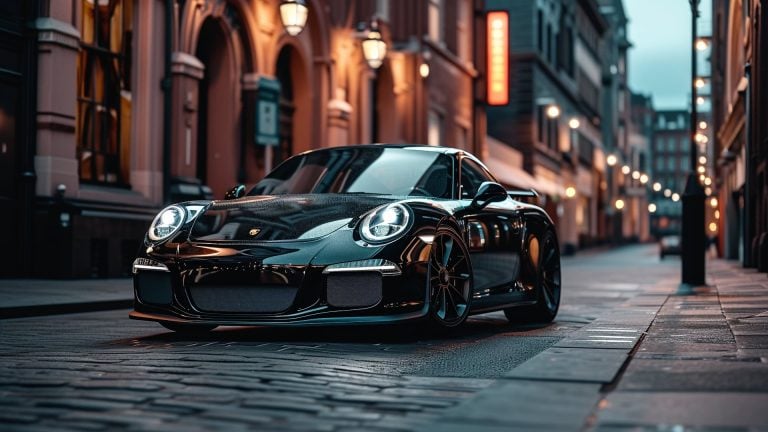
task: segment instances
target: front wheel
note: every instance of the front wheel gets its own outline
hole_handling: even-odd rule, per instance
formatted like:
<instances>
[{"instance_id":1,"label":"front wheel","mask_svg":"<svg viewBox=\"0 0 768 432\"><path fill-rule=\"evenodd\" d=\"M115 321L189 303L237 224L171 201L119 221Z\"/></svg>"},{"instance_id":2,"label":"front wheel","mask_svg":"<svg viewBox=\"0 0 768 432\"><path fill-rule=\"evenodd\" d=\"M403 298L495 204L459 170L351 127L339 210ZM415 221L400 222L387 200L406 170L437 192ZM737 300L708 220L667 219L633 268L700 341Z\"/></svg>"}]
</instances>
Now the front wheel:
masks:
<instances>
[{"instance_id":1,"label":"front wheel","mask_svg":"<svg viewBox=\"0 0 768 432\"><path fill-rule=\"evenodd\" d=\"M515 307L505 309L505 314L510 322L535 322L544 323L551 322L558 312L561 293L561 284L560 255L559 246L554 233L551 229L547 229L539 240L534 235L529 242L530 264L534 273L533 278L535 284L536 302L533 306Z\"/></svg>"},{"instance_id":2,"label":"front wheel","mask_svg":"<svg viewBox=\"0 0 768 432\"><path fill-rule=\"evenodd\" d=\"M468 249L456 231L446 227L437 230L433 241L429 260L428 279L428 285L430 292L430 314L433 322L440 327L448 328L457 327L465 321L469 313L472 289L472 275Z\"/></svg>"}]
</instances>

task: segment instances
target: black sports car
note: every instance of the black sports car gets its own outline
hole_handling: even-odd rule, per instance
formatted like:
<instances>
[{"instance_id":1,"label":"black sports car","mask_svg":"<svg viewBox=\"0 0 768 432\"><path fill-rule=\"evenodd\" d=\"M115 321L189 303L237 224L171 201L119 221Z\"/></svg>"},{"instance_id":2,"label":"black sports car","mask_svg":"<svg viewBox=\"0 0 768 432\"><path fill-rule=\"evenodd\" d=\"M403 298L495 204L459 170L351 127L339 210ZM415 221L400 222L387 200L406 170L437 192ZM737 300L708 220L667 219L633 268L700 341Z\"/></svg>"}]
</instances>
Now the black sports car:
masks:
<instances>
[{"instance_id":1,"label":"black sports car","mask_svg":"<svg viewBox=\"0 0 768 432\"><path fill-rule=\"evenodd\" d=\"M470 315L503 309L509 320L551 322L558 310L561 288L559 247L553 223L542 209L513 199L535 195L533 191L507 192L472 154L457 149L410 145L361 145L310 151L288 159L245 194L244 185L232 189L225 200L184 202L163 209L151 223L144 245L133 265L136 306L130 318L155 321L174 331L207 331L221 325L320 325L381 323L428 318L443 327L459 326Z\"/></svg>"}]
</instances>

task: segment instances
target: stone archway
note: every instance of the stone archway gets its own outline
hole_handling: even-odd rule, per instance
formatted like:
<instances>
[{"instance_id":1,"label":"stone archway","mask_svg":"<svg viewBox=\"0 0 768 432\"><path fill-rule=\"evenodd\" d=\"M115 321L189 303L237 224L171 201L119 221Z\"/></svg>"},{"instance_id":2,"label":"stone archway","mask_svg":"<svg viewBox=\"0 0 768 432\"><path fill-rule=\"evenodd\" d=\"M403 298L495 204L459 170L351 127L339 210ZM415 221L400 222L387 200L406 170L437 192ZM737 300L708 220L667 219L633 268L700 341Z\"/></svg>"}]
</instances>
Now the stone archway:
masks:
<instances>
[{"instance_id":1,"label":"stone archway","mask_svg":"<svg viewBox=\"0 0 768 432\"><path fill-rule=\"evenodd\" d=\"M209 17L204 22L200 30L195 55L204 66L204 73L198 88L197 151L195 176L211 188L215 197L220 197L237 182L240 154L240 112L241 108L239 79L241 74L233 55L233 45L228 38L225 28L219 19Z\"/></svg>"}]
</instances>

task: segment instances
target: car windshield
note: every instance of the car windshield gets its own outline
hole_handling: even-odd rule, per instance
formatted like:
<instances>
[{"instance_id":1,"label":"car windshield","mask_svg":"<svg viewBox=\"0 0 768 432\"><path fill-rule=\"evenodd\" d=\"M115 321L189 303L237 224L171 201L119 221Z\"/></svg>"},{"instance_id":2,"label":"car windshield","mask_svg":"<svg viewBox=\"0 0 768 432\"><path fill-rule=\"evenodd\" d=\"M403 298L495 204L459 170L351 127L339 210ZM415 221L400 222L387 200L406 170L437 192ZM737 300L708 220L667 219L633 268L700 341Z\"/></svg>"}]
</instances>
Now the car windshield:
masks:
<instances>
[{"instance_id":1,"label":"car windshield","mask_svg":"<svg viewBox=\"0 0 768 432\"><path fill-rule=\"evenodd\" d=\"M345 193L350 194L361 193L406 196L424 196L436 198L451 198L453 194L453 164L450 156L436 151L390 147L378 147L360 146L317 151L293 157L283 163L252 188L248 195L269 195L323 193Z\"/></svg>"}]
</instances>

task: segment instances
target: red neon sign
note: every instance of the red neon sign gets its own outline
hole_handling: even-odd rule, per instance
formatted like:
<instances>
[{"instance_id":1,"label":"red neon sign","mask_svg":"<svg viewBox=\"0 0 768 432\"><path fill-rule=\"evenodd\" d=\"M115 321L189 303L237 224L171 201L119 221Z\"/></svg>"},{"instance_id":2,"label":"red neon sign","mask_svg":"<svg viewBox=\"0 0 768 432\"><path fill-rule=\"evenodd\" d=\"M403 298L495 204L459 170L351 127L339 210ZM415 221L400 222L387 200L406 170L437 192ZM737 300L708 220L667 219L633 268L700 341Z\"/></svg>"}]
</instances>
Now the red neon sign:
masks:
<instances>
[{"instance_id":1,"label":"red neon sign","mask_svg":"<svg viewBox=\"0 0 768 432\"><path fill-rule=\"evenodd\" d=\"M489 105L506 105L509 101L509 64L508 60L509 50L509 19L507 11L495 11L487 13L487 101Z\"/></svg>"}]
</instances>

